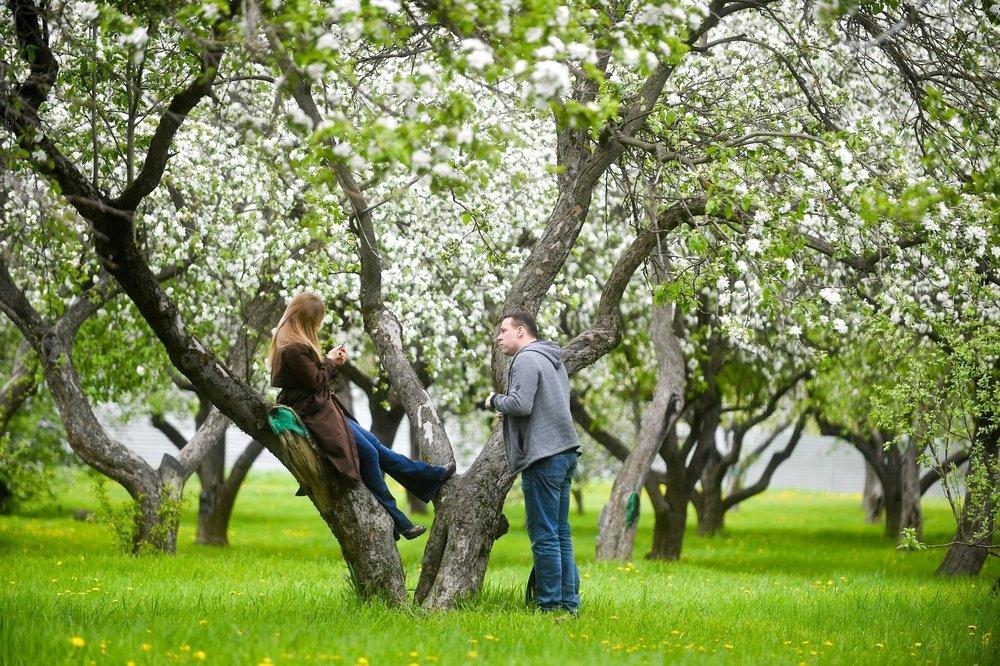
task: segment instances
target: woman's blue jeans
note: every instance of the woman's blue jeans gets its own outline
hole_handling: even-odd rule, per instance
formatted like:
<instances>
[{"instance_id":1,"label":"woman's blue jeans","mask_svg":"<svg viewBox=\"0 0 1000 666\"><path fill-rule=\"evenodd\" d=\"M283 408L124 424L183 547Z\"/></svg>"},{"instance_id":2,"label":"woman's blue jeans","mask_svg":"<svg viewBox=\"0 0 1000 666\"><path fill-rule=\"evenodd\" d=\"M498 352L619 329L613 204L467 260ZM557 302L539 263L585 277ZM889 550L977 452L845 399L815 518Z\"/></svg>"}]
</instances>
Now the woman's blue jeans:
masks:
<instances>
[{"instance_id":1,"label":"woman's blue jeans","mask_svg":"<svg viewBox=\"0 0 1000 666\"><path fill-rule=\"evenodd\" d=\"M379 503L383 505L389 513L398 532L406 532L414 525L398 507L383 478L383 471L424 502L430 502L442 484L443 467L430 465L421 461L415 461L386 447L370 432L351 419L347 419L355 438L359 455L361 476L363 481L373 494Z\"/></svg>"},{"instance_id":2,"label":"woman's blue jeans","mask_svg":"<svg viewBox=\"0 0 1000 666\"><path fill-rule=\"evenodd\" d=\"M522 472L522 487L525 503L527 528L530 538L534 562L536 602L541 610L554 610L563 609L576 614L579 609L579 572L575 562L569 521L570 487L577 463L577 453L575 449L541 459L533 463Z\"/></svg>"}]
</instances>

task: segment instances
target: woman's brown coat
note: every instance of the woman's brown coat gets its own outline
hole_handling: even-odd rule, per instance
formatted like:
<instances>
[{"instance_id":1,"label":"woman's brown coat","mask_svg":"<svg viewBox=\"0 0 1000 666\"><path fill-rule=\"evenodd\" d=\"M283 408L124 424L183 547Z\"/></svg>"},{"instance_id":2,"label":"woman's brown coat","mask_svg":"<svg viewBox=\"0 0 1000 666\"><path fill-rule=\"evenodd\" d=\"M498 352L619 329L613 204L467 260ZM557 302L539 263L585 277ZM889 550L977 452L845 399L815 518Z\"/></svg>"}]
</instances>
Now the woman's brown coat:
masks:
<instances>
[{"instance_id":1,"label":"woman's brown coat","mask_svg":"<svg viewBox=\"0 0 1000 666\"><path fill-rule=\"evenodd\" d=\"M293 343L282 348L278 353L272 373L271 385L282 389L278 396L278 402L293 409L304 423L321 449L325 452L337 473L354 485L361 481L359 459L353 433L346 419L352 417L329 389L329 384L337 373L337 365L329 358L319 359L316 352L309 345Z\"/></svg>"}]
</instances>

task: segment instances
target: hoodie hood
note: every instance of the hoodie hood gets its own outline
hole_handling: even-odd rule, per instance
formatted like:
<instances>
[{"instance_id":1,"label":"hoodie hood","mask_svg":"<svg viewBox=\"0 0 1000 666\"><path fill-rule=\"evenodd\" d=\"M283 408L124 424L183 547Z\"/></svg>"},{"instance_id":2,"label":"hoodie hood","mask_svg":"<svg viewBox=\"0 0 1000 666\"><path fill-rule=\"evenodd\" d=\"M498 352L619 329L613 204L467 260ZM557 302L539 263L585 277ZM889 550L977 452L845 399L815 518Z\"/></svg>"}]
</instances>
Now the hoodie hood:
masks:
<instances>
[{"instance_id":1,"label":"hoodie hood","mask_svg":"<svg viewBox=\"0 0 1000 666\"><path fill-rule=\"evenodd\" d=\"M552 364L554 368L559 369L562 365L562 350L560 346L554 342L548 341L536 340L523 348L519 353L530 352L536 353L546 358Z\"/></svg>"}]
</instances>

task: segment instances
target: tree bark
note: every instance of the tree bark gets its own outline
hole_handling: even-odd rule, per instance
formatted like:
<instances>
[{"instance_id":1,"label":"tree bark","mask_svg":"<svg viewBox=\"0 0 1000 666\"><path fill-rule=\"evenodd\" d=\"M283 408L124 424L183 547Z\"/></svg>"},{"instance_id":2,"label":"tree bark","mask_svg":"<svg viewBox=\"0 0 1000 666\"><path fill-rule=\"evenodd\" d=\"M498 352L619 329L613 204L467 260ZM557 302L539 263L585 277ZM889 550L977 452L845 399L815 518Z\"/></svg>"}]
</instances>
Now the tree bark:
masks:
<instances>
[{"instance_id":1,"label":"tree bark","mask_svg":"<svg viewBox=\"0 0 1000 666\"><path fill-rule=\"evenodd\" d=\"M978 575L993 548L997 508L992 499L992 494L1000 484L1000 431L995 424L983 418L976 421L976 435L982 437L982 448L978 452L973 448L973 458L979 452L981 463L985 468L987 482L984 488L974 488L967 483L966 497L955 537L937 571L938 575L954 576L967 575Z\"/></svg>"},{"instance_id":2,"label":"tree bark","mask_svg":"<svg viewBox=\"0 0 1000 666\"><path fill-rule=\"evenodd\" d=\"M197 542L204 545L221 546L228 546L228 529L231 519L236 497L249 470L255 460L264 449L263 445L255 440L251 440L235 463L228 476L215 494L212 509L203 519L199 513L198 536Z\"/></svg>"},{"instance_id":3,"label":"tree bark","mask_svg":"<svg viewBox=\"0 0 1000 666\"><path fill-rule=\"evenodd\" d=\"M653 305L650 332L658 367L658 376L652 399L643 416L636 445L625 461L614 482L609 500L602 510L595 557L599 560L626 560L631 559L638 520L627 515L630 500L641 492L653 459L662 447L667 434L672 430L683 408L685 384L685 359L678 340L673 331L674 303ZM661 269L655 268L658 284L666 278Z\"/></svg>"},{"instance_id":4,"label":"tree bark","mask_svg":"<svg viewBox=\"0 0 1000 666\"><path fill-rule=\"evenodd\" d=\"M685 465L677 441L675 426L667 435L664 457L667 463L665 491L662 495L662 501L653 500L654 512L654 526L652 546L645 559L679 560L681 556L687 521L687 508L690 496L689 486ZM655 495L660 496L659 488L655 488ZM647 491L652 490L647 483Z\"/></svg>"},{"instance_id":5,"label":"tree bark","mask_svg":"<svg viewBox=\"0 0 1000 666\"><path fill-rule=\"evenodd\" d=\"M0 435L6 432L10 420L37 388L37 383L35 363L33 358L34 354L30 343L26 340L22 340L16 351L10 376L6 382L0 390Z\"/></svg>"},{"instance_id":6,"label":"tree bark","mask_svg":"<svg viewBox=\"0 0 1000 666\"><path fill-rule=\"evenodd\" d=\"M724 529L725 513L723 502L722 485L719 477L714 472L712 460L705 468L711 473L702 475L701 483L700 502L696 504L697 526L697 535L702 536L714 536Z\"/></svg>"},{"instance_id":7,"label":"tree bark","mask_svg":"<svg viewBox=\"0 0 1000 666\"><path fill-rule=\"evenodd\" d=\"M894 537L899 539L903 529L911 528L915 530L917 538L922 538L923 532L923 519L921 505L920 477L917 459L918 443L911 437L901 457L900 492L900 509L899 530Z\"/></svg>"},{"instance_id":8,"label":"tree bark","mask_svg":"<svg viewBox=\"0 0 1000 666\"><path fill-rule=\"evenodd\" d=\"M884 491L881 486L878 476L871 464L866 461L862 504L868 524L877 522L884 509Z\"/></svg>"},{"instance_id":9,"label":"tree bark","mask_svg":"<svg viewBox=\"0 0 1000 666\"><path fill-rule=\"evenodd\" d=\"M408 491L406 492L409 511L413 514L420 515L429 515L428 505L412 493ZM410 436L411 458L416 459L422 458L419 442L419 436L410 422L409 430Z\"/></svg>"}]
</instances>

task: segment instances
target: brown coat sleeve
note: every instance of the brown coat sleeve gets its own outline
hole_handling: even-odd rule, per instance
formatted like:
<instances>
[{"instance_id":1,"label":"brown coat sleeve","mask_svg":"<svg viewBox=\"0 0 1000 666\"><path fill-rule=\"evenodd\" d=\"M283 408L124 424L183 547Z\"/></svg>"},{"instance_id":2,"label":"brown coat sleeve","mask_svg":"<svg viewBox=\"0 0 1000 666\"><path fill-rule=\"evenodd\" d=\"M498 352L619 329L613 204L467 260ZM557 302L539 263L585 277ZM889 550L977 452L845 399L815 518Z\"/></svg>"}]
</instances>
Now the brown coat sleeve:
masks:
<instances>
[{"instance_id":1,"label":"brown coat sleeve","mask_svg":"<svg viewBox=\"0 0 1000 666\"><path fill-rule=\"evenodd\" d=\"M325 358L321 361L317 359L314 351L303 345L296 344L287 346L282 352L282 361L291 373L295 380L303 389L318 392L325 388L337 374L338 370L332 359Z\"/></svg>"}]
</instances>

